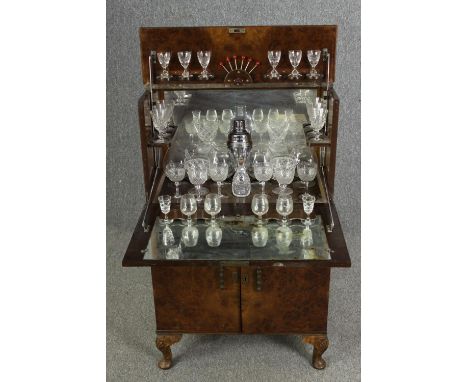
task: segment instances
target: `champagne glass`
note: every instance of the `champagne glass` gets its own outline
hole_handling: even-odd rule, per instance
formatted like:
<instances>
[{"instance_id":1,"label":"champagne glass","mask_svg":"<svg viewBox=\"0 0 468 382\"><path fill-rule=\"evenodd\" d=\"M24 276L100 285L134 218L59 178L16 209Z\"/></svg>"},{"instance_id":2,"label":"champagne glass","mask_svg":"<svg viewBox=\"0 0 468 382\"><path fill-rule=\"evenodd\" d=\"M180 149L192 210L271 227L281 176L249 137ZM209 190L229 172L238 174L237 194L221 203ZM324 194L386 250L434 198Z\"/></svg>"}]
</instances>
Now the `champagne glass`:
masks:
<instances>
[{"instance_id":1,"label":"champagne glass","mask_svg":"<svg viewBox=\"0 0 468 382\"><path fill-rule=\"evenodd\" d=\"M222 198L228 196L222 194L221 190L222 182L225 181L228 176L229 172L229 168L230 156L228 150L224 147L214 147L210 153L209 164L209 175L213 181L217 182L218 192L218 196Z\"/></svg>"},{"instance_id":2,"label":"champagne glass","mask_svg":"<svg viewBox=\"0 0 468 382\"><path fill-rule=\"evenodd\" d=\"M268 200L267 195L262 193L263 194L257 194L253 195L251 203L252 212L256 215L258 216L258 221L261 225L262 221L262 216L266 214L268 212L269 208L269 204Z\"/></svg>"},{"instance_id":3,"label":"champagne glass","mask_svg":"<svg viewBox=\"0 0 468 382\"><path fill-rule=\"evenodd\" d=\"M223 109L221 119L222 123L220 125L220 131L227 137L230 131L231 123L231 119L234 118L234 114L232 110L230 109Z\"/></svg>"},{"instance_id":4,"label":"champagne glass","mask_svg":"<svg viewBox=\"0 0 468 382\"><path fill-rule=\"evenodd\" d=\"M297 69L300 63L302 56L302 51L300 50L290 50L288 53L290 62L293 68L292 72L287 76L291 79L300 79L302 76Z\"/></svg>"},{"instance_id":5,"label":"champagne glass","mask_svg":"<svg viewBox=\"0 0 468 382\"><path fill-rule=\"evenodd\" d=\"M185 169L183 160L169 160L165 167L165 173L168 178L175 184L176 190L174 198L178 199L181 197L179 189L180 182L184 179L185 175Z\"/></svg>"},{"instance_id":6,"label":"champagne glass","mask_svg":"<svg viewBox=\"0 0 468 382\"><path fill-rule=\"evenodd\" d=\"M263 122L264 118L264 113L262 108L258 108L254 109L252 114L253 130L257 132L260 136L260 142L262 142L262 138L265 131L266 133L266 126Z\"/></svg>"},{"instance_id":7,"label":"champagne glass","mask_svg":"<svg viewBox=\"0 0 468 382\"><path fill-rule=\"evenodd\" d=\"M313 181L315 178L317 174L317 165L314 160L311 158L308 160L300 160L298 164L297 165L297 172L300 179L302 181L305 183L305 193L302 195L308 195L308 188L309 182Z\"/></svg>"},{"instance_id":8,"label":"champagne glass","mask_svg":"<svg viewBox=\"0 0 468 382\"><path fill-rule=\"evenodd\" d=\"M277 199L276 206L276 210L282 217L282 225L285 226L287 225L287 216L291 214L293 210L293 200L291 195L281 194L279 194Z\"/></svg>"},{"instance_id":9,"label":"champagne glass","mask_svg":"<svg viewBox=\"0 0 468 382\"><path fill-rule=\"evenodd\" d=\"M210 76L207 70L207 68L210 62L211 56L211 51L203 51L203 50L197 52L197 57L199 62L203 69L201 73L198 77L201 80L205 80L209 79Z\"/></svg>"},{"instance_id":10,"label":"champagne glass","mask_svg":"<svg viewBox=\"0 0 468 382\"><path fill-rule=\"evenodd\" d=\"M310 226L311 224L310 214L313 212L315 200L316 200L315 196L308 194L304 194L303 196L302 194L303 208L307 216L307 220L306 218L305 223L306 226Z\"/></svg>"},{"instance_id":11,"label":"champagne glass","mask_svg":"<svg viewBox=\"0 0 468 382\"><path fill-rule=\"evenodd\" d=\"M321 52L320 50L308 50L307 53L307 57L309 62L311 66L311 70L310 71L307 75L308 78L313 79L318 78L319 76L315 68L320 60Z\"/></svg>"},{"instance_id":12,"label":"champagne glass","mask_svg":"<svg viewBox=\"0 0 468 382\"><path fill-rule=\"evenodd\" d=\"M205 195L204 208L205 212L211 215L211 219L210 223L213 224L215 223L215 218L217 214L221 211L221 199L218 194L212 193Z\"/></svg>"},{"instance_id":13,"label":"champagne glass","mask_svg":"<svg viewBox=\"0 0 468 382\"><path fill-rule=\"evenodd\" d=\"M205 236L208 246L213 247L217 247L221 244L222 236L222 230L217 223L213 223L208 226L205 232Z\"/></svg>"},{"instance_id":14,"label":"champagne glass","mask_svg":"<svg viewBox=\"0 0 468 382\"><path fill-rule=\"evenodd\" d=\"M201 202L203 200L201 196L201 191L200 189L202 184L206 182L208 177L208 160L201 158L194 158L185 161L185 167L186 167L190 182L194 185L197 193L197 199L196 197L197 202Z\"/></svg>"},{"instance_id":15,"label":"champagne glass","mask_svg":"<svg viewBox=\"0 0 468 382\"><path fill-rule=\"evenodd\" d=\"M197 210L197 202L194 195L192 194L184 194L186 195L182 195L180 202L180 208L182 213L187 216L187 224L190 225L192 224L192 220L191 217Z\"/></svg>"},{"instance_id":16,"label":"champagne glass","mask_svg":"<svg viewBox=\"0 0 468 382\"><path fill-rule=\"evenodd\" d=\"M184 70L181 76L181 80L189 80L191 75L190 74L188 70L187 70L189 66L191 58L191 51L181 51L177 53L179 61Z\"/></svg>"},{"instance_id":17,"label":"champagne glass","mask_svg":"<svg viewBox=\"0 0 468 382\"><path fill-rule=\"evenodd\" d=\"M164 222L166 225L172 222L174 220L168 218L167 214L170 212L171 200L171 196L169 195L162 195L158 197L158 199L161 211L165 215Z\"/></svg>"},{"instance_id":18,"label":"champagne glass","mask_svg":"<svg viewBox=\"0 0 468 382\"><path fill-rule=\"evenodd\" d=\"M265 247L267 243L269 234L268 233L268 228L264 225L259 224L261 225L253 226L252 229L251 234L252 242L255 247Z\"/></svg>"},{"instance_id":19,"label":"champagne glass","mask_svg":"<svg viewBox=\"0 0 468 382\"><path fill-rule=\"evenodd\" d=\"M167 69L169 65L171 57L171 53L172 52L169 51L165 52L158 52L157 54L157 58L159 63L163 69L163 71L159 77L160 80L170 80L170 75Z\"/></svg>"},{"instance_id":20,"label":"champagne glass","mask_svg":"<svg viewBox=\"0 0 468 382\"><path fill-rule=\"evenodd\" d=\"M272 67L272 71L268 74L266 76L267 78L272 79L279 79L282 77L276 69L279 63L281 56L281 51L276 51L270 50L272 51L268 51L268 59Z\"/></svg>"},{"instance_id":21,"label":"champagne glass","mask_svg":"<svg viewBox=\"0 0 468 382\"><path fill-rule=\"evenodd\" d=\"M273 174L279 185L280 186L272 191L276 194L292 194L292 190L286 186L293 181L295 173L296 163L295 157L287 156L280 156L273 159Z\"/></svg>"},{"instance_id":22,"label":"champagne glass","mask_svg":"<svg viewBox=\"0 0 468 382\"><path fill-rule=\"evenodd\" d=\"M265 182L270 180L273 174L273 167L268 149L267 151L262 150L258 150L253 153L252 158L252 164L255 178L259 181L262 187L262 194L266 193L265 192Z\"/></svg>"}]
</instances>

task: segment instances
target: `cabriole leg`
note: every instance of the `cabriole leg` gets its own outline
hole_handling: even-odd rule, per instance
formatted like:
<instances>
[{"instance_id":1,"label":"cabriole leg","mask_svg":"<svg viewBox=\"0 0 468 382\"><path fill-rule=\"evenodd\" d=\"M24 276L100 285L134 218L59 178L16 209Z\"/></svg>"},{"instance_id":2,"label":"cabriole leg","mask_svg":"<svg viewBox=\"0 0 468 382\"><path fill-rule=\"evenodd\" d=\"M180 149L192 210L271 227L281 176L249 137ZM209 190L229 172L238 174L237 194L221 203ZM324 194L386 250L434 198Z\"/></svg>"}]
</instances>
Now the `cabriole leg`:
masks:
<instances>
[{"instance_id":1,"label":"cabriole leg","mask_svg":"<svg viewBox=\"0 0 468 382\"><path fill-rule=\"evenodd\" d=\"M312 360L312 364L315 369L324 369L326 366L326 362L322 357L323 353L327 350L329 343L328 339L326 335L312 335L310 336L305 336L303 340L306 343L312 344L314 348L313 351Z\"/></svg>"},{"instance_id":2,"label":"cabriole leg","mask_svg":"<svg viewBox=\"0 0 468 382\"><path fill-rule=\"evenodd\" d=\"M158 364L159 368L164 369L169 369L172 364L172 357L171 346L176 343L180 341L182 335L158 335L156 339L156 347L163 353L163 357Z\"/></svg>"}]
</instances>

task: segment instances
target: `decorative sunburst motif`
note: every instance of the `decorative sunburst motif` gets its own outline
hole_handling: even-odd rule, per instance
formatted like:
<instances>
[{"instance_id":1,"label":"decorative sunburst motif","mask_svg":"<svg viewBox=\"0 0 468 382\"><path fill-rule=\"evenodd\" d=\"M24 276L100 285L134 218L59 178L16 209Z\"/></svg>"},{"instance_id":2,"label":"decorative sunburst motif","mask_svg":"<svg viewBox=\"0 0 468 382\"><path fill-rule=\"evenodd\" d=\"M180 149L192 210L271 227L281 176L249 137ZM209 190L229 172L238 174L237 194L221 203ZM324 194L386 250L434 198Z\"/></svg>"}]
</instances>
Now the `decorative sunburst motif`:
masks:
<instances>
[{"instance_id":1,"label":"decorative sunburst motif","mask_svg":"<svg viewBox=\"0 0 468 382\"><path fill-rule=\"evenodd\" d=\"M219 63L219 66L223 68L227 73L225 77L224 82L231 83L238 85L245 83L252 83L253 81L251 74L260 64L260 62L256 61L252 58L248 58L242 55L240 59L237 55L234 55L230 58L228 55L226 58L226 65L222 62ZM250 65L253 60L256 64Z\"/></svg>"}]
</instances>

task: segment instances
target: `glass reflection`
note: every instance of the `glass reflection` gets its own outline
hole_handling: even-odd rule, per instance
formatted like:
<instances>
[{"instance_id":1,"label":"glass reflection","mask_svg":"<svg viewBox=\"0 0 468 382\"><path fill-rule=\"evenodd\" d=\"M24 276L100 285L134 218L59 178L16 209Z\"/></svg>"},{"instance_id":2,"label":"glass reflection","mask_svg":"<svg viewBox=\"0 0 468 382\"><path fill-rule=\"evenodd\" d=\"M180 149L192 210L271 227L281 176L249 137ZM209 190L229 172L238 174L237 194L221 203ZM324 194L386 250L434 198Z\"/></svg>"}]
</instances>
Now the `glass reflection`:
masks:
<instances>
[{"instance_id":1,"label":"glass reflection","mask_svg":"<svg viewBox=\"0 0 468 382\"><path fill-rule=\"evenodd\" d=\"M213 247L217 247L221 244L222 236L222 230L217 223L211 223L208 227L205 232L205 236L208 246Z\"/></svg>"},{"instance_id":2,"label":"glass reflection","mask_svg":"<svg viewBox=\"0 0 468 382\"><path fill-rule=\"evenodd\" d=\"M189 225L189 226L184 227L182 231L182 241L186 247L194 247L196 246L198 242L199 232L198 228L193 225Z\"/></svg>"},{"instance_id":3,"label":"glass reflection","mask_svg":"<svg viewBox=\"0 0 468 382\"><path fill-rule=\"evenodd\" d=\"M281 254L282 253L287 252L292 241L293 237L293 233L290 227L282 225L281 226L277 228L275 233L276 241L277 246Z\"/></svg>"},{"instance_id":4,"label":"glass reflection","mask_svg":"<svg viewBox=\"0 0 468 382\"><path fill-rule=\"evenodd\" d=\"M257 225L253 227L252 226L251 236L253 245L256 247L265 247L268 241L269 234L268 233L268 229L263 225Z\"/></svg>"}]
</instances>

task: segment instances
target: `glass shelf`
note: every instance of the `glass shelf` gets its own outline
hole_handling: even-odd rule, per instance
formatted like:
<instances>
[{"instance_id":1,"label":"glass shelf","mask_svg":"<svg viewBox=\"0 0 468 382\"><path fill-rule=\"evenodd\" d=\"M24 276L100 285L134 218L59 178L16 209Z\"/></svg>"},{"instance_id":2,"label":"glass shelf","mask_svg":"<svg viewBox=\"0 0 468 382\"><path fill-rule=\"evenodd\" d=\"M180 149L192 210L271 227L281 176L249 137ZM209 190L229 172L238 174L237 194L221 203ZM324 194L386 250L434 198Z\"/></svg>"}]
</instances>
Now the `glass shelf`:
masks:
<instances>
[{"instance_id":1,"label":"glass shelf","mask_svg":"<svg viewBox=\"0 0 468 382\"><path fill-rule=\"evenodd\" d=\"M163 220L157 218L147 247L144 254L144 260L219 260L223 261L242 260L276 260L280 261L293 260L330 260L330 250L321 217L317 216L312 220L312 224L307 228L300 219L292 219L285 230L275 219L264 220L263 224L258 224L255 216L244 216L240 217L226 217L217 219L214 228L222 231L222 238L218 246L209 246L206 236L207 229L211 226L213 232L213 225L206 219L193 220L192 226L198 233L198 239L196 243L182 240L182 232L187 225L184 220L177 220L166 226ZM167 240L172 237L169 244Z\"/></svg>"}]
</instances>

